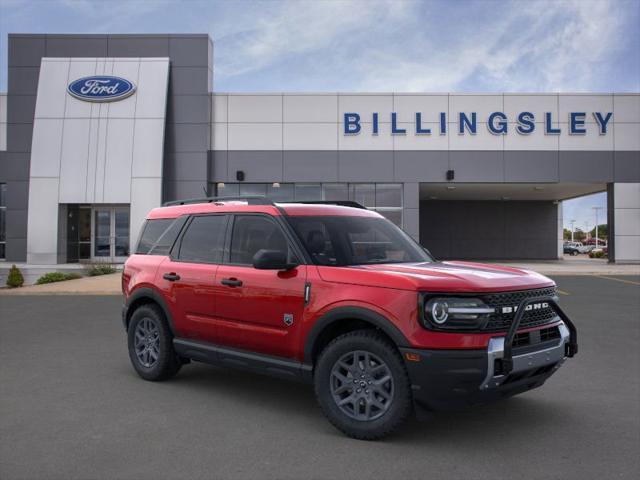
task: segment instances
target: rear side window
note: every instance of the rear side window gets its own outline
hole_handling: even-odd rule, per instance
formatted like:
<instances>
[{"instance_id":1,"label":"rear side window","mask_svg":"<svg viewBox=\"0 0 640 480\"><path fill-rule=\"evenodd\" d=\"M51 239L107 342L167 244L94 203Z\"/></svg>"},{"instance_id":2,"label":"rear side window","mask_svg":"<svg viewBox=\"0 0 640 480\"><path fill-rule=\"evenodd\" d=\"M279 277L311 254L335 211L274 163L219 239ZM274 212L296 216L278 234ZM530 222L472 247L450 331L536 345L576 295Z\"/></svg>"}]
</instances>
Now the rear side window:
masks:
<instances>
[{"instance_id":1,"label":"rear side window","mask_svg":"<svg viewBox=\"0 0 640 480\"><path fill-rule=\"evenodd\" d=\"M174 221L176 219L155 219L151 220L147 220L143 228L141 236L136 250L136 254L148 254L151 249L156 243L161 236Z\"/></svg>"},{"instance_id":2,"label":"rear side window","mask_svg":"<svg viewBox=\"0 0 640 480\"><path fill-rule=\"evenodd\" d=\"M227 216L223 215L205 215L203 216L195 216L189 224L182 238L178 255L180 261L199 263L221 263L224 246L224 242L227 222Z\"/></svg>"}]
</instances>

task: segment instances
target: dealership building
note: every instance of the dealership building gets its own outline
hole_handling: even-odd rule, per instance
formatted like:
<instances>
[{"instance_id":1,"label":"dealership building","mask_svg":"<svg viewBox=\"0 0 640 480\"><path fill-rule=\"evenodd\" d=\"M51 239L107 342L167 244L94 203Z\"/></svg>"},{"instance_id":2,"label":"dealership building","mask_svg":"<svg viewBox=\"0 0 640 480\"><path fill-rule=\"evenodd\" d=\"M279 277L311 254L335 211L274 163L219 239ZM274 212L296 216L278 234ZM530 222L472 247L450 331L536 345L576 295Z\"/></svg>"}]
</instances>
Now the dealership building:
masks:
<instances>
[{"instance_id":1,"label":"dealership building","mask_svg":"<svg viewBox=\"0 0 640 480\"><path fill-rule=\"evenodd\" d=\"M442 259L553 259L562 258L562 201L606 190L608 223L610 261L640 263L640 93L607 94L303 93L223 93L214 91L214 46L208 35L84 35L10 34L8 42L8 90L0 95L0 261L36 265L124 261L148 211L166 201L207 196L265 195L277 201L310 200L355 200L383 214Z\"/></svg>"}]
</instances>

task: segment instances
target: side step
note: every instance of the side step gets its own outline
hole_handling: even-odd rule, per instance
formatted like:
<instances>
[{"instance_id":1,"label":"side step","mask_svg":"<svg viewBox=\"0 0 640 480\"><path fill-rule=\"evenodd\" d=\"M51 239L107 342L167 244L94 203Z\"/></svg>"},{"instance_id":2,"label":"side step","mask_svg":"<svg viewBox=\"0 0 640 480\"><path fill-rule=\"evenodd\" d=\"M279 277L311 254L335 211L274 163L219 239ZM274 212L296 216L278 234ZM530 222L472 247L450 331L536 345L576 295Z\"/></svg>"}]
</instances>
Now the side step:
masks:
<instances>
[{"instance_id":1,"label":"side step","mask_svg":"<svg viewBox=\"0 0 640 480\"><path fill-rule=\"evenodd\" d=\"M312 383L312 366L286 358L260 354L216 345L204 342L200 342L178 338L173 340L175 350L179 355L192 360L219 366L241 369L289 380L301 381L307 383Z\"/></svg>"}]
</instances>

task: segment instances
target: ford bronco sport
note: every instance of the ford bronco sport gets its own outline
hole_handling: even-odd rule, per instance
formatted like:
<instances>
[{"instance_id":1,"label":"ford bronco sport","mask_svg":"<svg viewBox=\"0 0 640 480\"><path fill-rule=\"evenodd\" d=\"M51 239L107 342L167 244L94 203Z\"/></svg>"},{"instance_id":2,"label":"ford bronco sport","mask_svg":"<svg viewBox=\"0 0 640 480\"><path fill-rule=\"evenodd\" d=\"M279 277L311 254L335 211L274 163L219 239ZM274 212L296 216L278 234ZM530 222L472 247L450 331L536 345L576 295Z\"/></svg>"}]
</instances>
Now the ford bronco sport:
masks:
<instances>
[{"instance_id":1,"label":"ford bronco sport","mask_svg":"<svg viewBox=\"0 0 640 480\"><path fill-rule=\"evenodd\" d=\"M135 253L126 262L122 278L124 298L123 320L128 336L129 358L140 377L156 382L174 376L184 364L195 361L246 369L312 383L321 409L331 423L347 435L360 439L378 439L390 433L415 410L417 414L478 404L524 392L542 385L577 349L575 326L558 306L555 285L549 278L527 270L463 262L436 262L426 250L381 215L352 202L273 203L264 198L249 197L232 199L212 198L173 202L149 212Z\"/></svg>"}]
</instances>

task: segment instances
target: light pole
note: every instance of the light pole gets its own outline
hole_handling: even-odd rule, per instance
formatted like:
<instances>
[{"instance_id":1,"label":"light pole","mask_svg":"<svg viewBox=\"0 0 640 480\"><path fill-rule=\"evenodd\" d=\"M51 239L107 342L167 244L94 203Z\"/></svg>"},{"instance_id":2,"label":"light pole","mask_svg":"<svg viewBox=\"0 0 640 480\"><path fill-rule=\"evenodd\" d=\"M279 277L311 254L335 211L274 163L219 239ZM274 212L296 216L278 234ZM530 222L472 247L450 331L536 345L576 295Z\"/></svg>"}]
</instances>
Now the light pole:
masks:
<instances>
[{"instance_id":1,"label":"light pole","mask_svg":"<svg viewBox=\"0 0 640 480\"><path fill-rule=\"evenodd\" d=\"M591 208L595 211L595 228L596 246L595 244L596 250L598 247L598 211L603 209L603 207L595 207L595 206Z\"/></svg>"},{"instance_id":2,"label":"light pole","mask_svg":"<svg viewBox=\"0 0 640 480\"><path fill-rule=\"evenodd\" d=\"M576 222L576 220L572 220L570 221L571 227L571 242L574 242L574 226Z\"/></svg>"}]
</instances>

